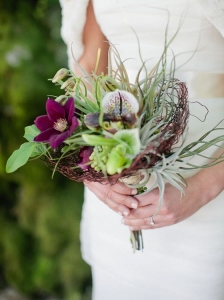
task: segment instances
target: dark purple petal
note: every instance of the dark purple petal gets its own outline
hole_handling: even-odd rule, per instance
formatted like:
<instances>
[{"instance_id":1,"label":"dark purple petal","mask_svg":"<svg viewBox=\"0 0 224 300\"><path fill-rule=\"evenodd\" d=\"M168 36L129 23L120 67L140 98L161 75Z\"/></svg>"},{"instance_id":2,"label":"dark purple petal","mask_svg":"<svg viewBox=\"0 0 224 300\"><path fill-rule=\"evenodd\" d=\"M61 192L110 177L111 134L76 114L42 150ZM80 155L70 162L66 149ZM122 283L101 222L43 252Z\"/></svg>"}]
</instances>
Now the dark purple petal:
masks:
<instances>
[{"instance_id":1,"label":"dark purple petal","mask_svg":"<svg viewBox=\"0 0 224 300\"><path fill-rule=\"evenodd\" d=\"M65 104L64 107L65 113L65 117L67 120L69 125L71 124L73 116L74 116L75 107L74 106L74 100L73 98L69 98Z\"/></svg>"},{"instance_id":2,"label":"dark purple petal","mask_svg":"<svg viewBox=\"0 0 224 300\"><path fill-rule=\"evenodd\" d=\"M78 119L74 116L72 119L71 125L68 130L69 134L69 136L72 134L79 125Z\"/></svg>"},{"instance_id":3,"label":"dark purple petal","mask_svg":"<svg viewBox=\"0 0 224 300\"><path fill-rule=\"evenodd\" d=\"M41 133L34 138L34 141L39 142L49 142L50 137L55 134L58 134L58 130L57 132L54 128L50 128L46 130Z\"/></svg>"},{"instance_id":4,"label":"dark purple petal","mask_svg":"<svg viewBox=\"0 0 224 300\"><path fill-rule=\"evenodd\" d=\"M50 137L49 142L52 148L54 149L61 145L65 139L69 136L69 132L67 131L63 132L58 134L58 132Z\"/></svg>"},{"instance_id":5,"label":"dark purple petal","mask_svg":"<svg viewBox=\"0 0 224 300\"><path fill-rule=\"evenodd\" d=\"M99 121L100 113L90 113L86 115L85 118L84 122L87 127L90 128L100 128ZM103 117L103 119L105 115L104 113Z\"/></svg>"},{"instance_id":6,"label":"dark purple petal","mask_svg":"<svg viewBox=\"0 0 224 300\"><path fill-rule=\"evenodd\" d=\"M52 99L48 99L46 105L47 115L37 117L34 122L38 129L42 131L40 134L35 137L34 141L41 142L49 142L53 150L63 143L64 140L71 135L79 124L77 117L74 116L74 102L73 98L69 98L64 106ZM66 119L69 125L68 129L63 132L59 132L58 130L54 129L54 123L60 119Z\"/></svg>"},{"instance_id":7,"label":"dark purple petal","mask_svg":"<svg viewBox=\"0 0 224 300\"><path fill-rule=\"evenodd\" d=\"M50 120L49 119L47 115L44 115L37 117L34 122L34 123L38 129L42 132L50 128L52 128L54 123Z\"/></svg>"},{"instance_id":8,"label":"dark purple petal","mask_svg":"<svg viewBox=\"0 0 224 300\"><path fill-rule=\"evenodd\" d=\"M78 164L78 166L84 170L88 169L90 165L91 164L87 164L91 161L90 160L89 158L93 151L93 147L88 147L84 146L81 150L79 154L80 158L80 160Z\"/></svg>"},{"instance_id":9,"label":"dark purple petal","mask_svg":"<svg viewBox=\"0 0 224 300\"><path fill-rule=\"evenodd\" d=\"M46 103L46 108L47 114L49 118L52 122L56 122L59 118L65 119L65 110L63 106L59 103L52 99L48 99Z\"/></svg>"}]
</instances>

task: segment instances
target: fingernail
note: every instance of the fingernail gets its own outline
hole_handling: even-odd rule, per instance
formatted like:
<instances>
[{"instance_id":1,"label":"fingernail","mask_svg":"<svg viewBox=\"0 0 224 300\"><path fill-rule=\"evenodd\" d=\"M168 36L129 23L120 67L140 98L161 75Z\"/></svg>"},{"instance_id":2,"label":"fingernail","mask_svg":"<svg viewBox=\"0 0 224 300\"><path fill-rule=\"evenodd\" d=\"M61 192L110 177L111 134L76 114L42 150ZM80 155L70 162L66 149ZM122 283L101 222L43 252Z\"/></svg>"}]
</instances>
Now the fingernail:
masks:
<instances>
[{"instance_id":1,"label":"fingernail","mask_svg":"<svg viewBox=\"0 0 224 300\"><path fill-rule=\"evenodd\" d=\"M129 212L127 211L123 211L123 215L126 216L130 215L129 214Z\"/></svg>"},{"instance_id":2,"label":"fingernail","mask_svg":"<svg viewBox=\"0 0 224 300\"><path fill-rule=\"evenodd\" d=\"M118 214L122 216L122 213L118 211Z\"/></svg>"},{"instance_id":3,"label":"fingernail","mask_svg":"<svg viewBox=\"0 0 224 300\"><path fill-rule=\"evenodd\" d=\"M130 226L129 228L132 232L134 229L134 228Z\"/></svg>"},{"instance_id":4,"label":"fingernail","mask_svg":"<svg viewBox=\"0 0 224 300\"><path fill-rule=\"evenodd\" d=\"M122 217L121 222L123 224L125 224L124 219Z\"/></svg>"},{"instance_id":5,"label":"fingernail","mask_svg":"<svg viewBox=\"0 0 224 300\"><path fill-rule=\"evenodd\" d=\"M136 195L137 193L137 189L133 189L131 193L132 195Z\"/></svg>"},{"instance_id":6,"label":"fingernail","mask_svg":"<svg viewBox=\"0 0 224 300\"><path fill-rule=\"evenodd\" d=\"M136 202L133 202L132 204L131 202L131 206L133 209L137 209L138 205Z\"/></svg>"}]
</instances>

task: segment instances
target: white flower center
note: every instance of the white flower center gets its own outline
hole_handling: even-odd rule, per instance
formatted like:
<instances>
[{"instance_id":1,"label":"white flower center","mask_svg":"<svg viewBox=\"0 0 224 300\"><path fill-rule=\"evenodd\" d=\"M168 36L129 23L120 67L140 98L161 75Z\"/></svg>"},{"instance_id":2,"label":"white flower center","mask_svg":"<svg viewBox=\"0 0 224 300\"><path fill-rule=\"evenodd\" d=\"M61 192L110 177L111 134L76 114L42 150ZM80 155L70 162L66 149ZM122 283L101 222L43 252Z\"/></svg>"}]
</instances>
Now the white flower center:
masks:
<instances>
[{"instance_id":1,"label":"white flower center","mask_svg":"<svg viewBox=\"0 0 224 300\"><path fill-rule=\"evenodd\" d=\"M53 128L58 131L61 132L65 131L67 129L68 125L67 121L68 120L64 119L61 118L56 121L58 122L54 122Z\"/></svg>"}]
</instances>

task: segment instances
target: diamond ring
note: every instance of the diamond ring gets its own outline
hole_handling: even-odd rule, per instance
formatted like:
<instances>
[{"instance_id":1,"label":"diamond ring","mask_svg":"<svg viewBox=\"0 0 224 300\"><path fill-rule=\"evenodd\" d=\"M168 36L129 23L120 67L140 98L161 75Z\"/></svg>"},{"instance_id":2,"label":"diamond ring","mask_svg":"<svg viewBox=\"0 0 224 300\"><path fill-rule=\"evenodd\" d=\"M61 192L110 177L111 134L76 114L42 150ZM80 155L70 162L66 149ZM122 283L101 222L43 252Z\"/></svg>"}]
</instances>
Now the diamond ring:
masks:
<instances>
[{"instance_id":1,"label":"diamond ring","mask_svg":"<svg viewBox=\"0 0 224 300\"><path fill-rule=\"evenodd\" d=\"M151 216L150 219L150 225L153 225L154 227L155 223L153 219L153 216Z\"/></svg>"}]
</instances>

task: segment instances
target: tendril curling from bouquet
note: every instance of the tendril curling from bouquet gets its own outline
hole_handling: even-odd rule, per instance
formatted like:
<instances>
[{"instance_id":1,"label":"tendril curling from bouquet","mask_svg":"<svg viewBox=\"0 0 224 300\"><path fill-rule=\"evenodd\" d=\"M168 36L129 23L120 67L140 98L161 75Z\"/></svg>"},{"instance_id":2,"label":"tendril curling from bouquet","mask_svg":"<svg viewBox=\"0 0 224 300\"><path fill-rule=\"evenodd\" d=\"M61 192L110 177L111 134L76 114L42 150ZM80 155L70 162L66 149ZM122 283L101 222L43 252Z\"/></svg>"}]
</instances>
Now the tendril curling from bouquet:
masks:
<instances>
[{"instance_id":1,"label":"tendril curling from bouquet","mask_svg":"<svg viewBox=\"0 0 224 300\"><path fill-rule=\"evenodd\" d=\"M219 147L219 142L224 140L223 134L211 140L204 140L212 131L224 129L217 126L206 133L198 140L187 145L183 144L187 135L187 127L189 115L188 90L185 83L175 78L175 70L166 70L166 47L158 63L152 71L148 73L145 69L144 61L136 77L135 83L130 82L127 70L116 49L112 46L112 50L116 63L116 70L112 69L110 60L107 75L88 74L80 67L83 75L78 77L71 71L64 68L58 71L51 81L60 86L64 93L57 97L47 99L46 106L47 114L37 117L33 125L26 127L24 136L27 140L19 149L13 152L7 163L6 170L9 173L14 171L26 163L29 159L42 158L47 165L53 172L58 171L71 180L82 181L86 180L114 184L119 180L131 187L138 188L139 193L145 193L156 187L160 189L159 209L162 203L166 182L170 183L184 194L185 182L181 174L187 171L213 165L223 160L223 155L217 158L210 158L210 162L203 166L197 166L190 163L189 159L196 155L201 156L206 149L212 146ZM143 249L142 231L133 231L131 235L131 240L134 251ZM144 80L140 80L141 72L145 72Z\"/></svg>"}]
</instances>

